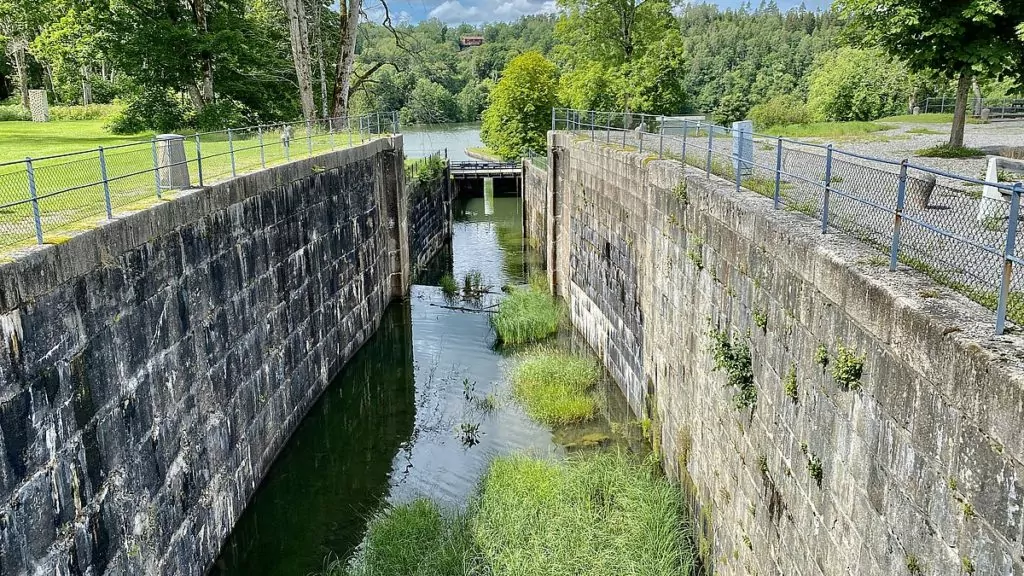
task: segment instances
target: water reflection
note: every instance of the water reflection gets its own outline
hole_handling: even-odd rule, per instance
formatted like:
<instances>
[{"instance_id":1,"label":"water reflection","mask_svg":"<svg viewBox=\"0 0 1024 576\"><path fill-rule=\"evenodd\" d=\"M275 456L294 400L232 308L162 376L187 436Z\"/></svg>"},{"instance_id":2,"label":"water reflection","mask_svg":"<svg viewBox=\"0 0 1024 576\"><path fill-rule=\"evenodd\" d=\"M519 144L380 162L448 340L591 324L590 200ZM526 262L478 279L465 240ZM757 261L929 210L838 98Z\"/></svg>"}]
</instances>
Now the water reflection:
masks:
<instances>
[{"instance_id":1,"label":"water reflection","mask_svg":"<svg viewBox=\"0 0 1024 576\"><path fill-rule=\"evenodd\" d=\"M455 160L471 160L465 153L466 148L483 148L479 131L480 123L454 123L452 124L420 125L403 125L400 129L403 136L403 145L406 155L411 158L423 157L435 152L447 150L448 158Z\"/></svg>"}]
</instances>

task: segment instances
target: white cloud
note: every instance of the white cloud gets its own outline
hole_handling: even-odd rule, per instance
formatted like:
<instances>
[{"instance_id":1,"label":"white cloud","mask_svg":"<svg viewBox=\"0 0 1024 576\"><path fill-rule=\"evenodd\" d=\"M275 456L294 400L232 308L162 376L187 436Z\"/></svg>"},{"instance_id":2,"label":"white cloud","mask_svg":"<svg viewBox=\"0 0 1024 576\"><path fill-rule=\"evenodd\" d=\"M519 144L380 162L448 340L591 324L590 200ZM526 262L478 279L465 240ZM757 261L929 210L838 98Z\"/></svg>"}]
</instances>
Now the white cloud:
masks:
<instances>
[{"instance_id":1,"label":"white cloud","mask_svg":"<svg viewBox=\"0 0 1024 576\"><path fill-rule=\"evenodd\" d=\"M429 12L429 17L437 18L445 22L455 24L462 23L477 24L493 21L509 21L517 19L522 16L527 15L556 12L557 8L555 0L467 0L468 5L464 5L460 0L446 0Z\"/></svg>"}]
</instances>

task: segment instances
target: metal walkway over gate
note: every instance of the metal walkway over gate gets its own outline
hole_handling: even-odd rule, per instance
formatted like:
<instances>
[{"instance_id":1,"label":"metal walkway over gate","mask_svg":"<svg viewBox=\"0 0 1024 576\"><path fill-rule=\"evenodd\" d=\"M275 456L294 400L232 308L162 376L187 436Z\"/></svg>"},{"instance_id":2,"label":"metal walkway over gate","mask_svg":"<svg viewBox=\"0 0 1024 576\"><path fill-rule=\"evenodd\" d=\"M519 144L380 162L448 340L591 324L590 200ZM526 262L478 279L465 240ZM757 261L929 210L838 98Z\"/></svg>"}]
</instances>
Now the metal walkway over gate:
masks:
<instances>
[{"instance_id":1,"label":"metal walkway over gate","mask_svg":"<svg viewBox=\"0 0 1024 576\"><path fill-rule=\"evenodd\" d=\"M450 173L452 177L456 179L465 178L508 178L521 176L522 168L520 163L516 162L496 162L474 161L452 161L450 164Z\"/></svg>"}]
</instances>

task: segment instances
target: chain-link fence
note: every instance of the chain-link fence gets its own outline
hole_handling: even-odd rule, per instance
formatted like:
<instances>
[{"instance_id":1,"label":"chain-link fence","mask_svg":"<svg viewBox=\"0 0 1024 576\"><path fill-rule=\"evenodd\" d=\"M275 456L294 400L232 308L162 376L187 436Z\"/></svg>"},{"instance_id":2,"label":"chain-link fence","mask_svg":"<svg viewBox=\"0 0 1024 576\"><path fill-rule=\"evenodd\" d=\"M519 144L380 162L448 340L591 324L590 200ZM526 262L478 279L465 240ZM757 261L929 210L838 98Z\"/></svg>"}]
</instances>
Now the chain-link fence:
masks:
<instances>
[{"instance_id":1,"label":"chain-link fence","mask_svg":"<svg viewBox=\"0 0 1024 576\"><path fill-rule=\"evenodd\" d=\"M1024 98L994 98L990 99L982 98L968 98L967 113L973 117L983 117L983 110L988 110L988 119L1024 119ZM956 99L952 97L929 97L918 103L916 107L920 113L953 113L955 109ZM912 107L907 113L913 113Z\"/></svg>"},{"instance_id":2,"label":"chain-link fence","mask_svg":"<svg viewBox=\"0 0 1024 576\"><path fill-rule=\"evenodd\" d=\"M736 129L712 124L698 118L555 109L552 114L552 129L565 130L615 148L646 153L659 159L678 159L705 172L709 178L712 173L771 199L775 208L801 212L819 221L823 234L838 229L881 251L880 262L894 272L902 262L996 312L996 333L1003 333L1006 320L1024 325L1024 232L1019 225L1021 196L1024 189L1022 182L989 182L902 161L865 156L826 145L758 134L739 124Z\"/></svg>"},{"instance_id":3,"label":"chain-link fence","mask_svg":"<svg viewBox=\"0 0 1024 576\"><path fill-rule=\"evenodd\" d=\"M0 250L5 251L28 245L60 242L78 230L91 227L118 214L144 208L181 190L204 186L245 173L335 149L354 146L382 135L398 132L398 115L389 112L303 122L261 125L188 135L160 135L148 141L0 163Z\"/></svg>"}]
</instances>

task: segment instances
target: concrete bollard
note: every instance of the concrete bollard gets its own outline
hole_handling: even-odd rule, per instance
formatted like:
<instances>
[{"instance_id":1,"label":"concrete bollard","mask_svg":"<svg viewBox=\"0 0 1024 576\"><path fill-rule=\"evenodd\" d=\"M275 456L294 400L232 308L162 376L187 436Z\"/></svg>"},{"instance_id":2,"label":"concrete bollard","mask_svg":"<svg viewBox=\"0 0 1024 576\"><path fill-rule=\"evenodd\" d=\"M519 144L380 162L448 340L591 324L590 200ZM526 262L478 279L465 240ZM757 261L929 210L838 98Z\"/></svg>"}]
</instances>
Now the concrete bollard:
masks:
<instances>
[{"instance_id":1,"label":"concrete bollard","mask_svg":"<svg viewBox=\"0 0 1024 576\"><path fill-rule=\"evenodd\" d=\"M738 171L742 176L750 176L753 172L753 159L754 155L753 138L753 126L752 121L746 120L732 123L733 147L732 151L733 155L733 166L734 172Z\"/></svg>"},{"instance_id":2,"label":"concrete bollard","mask_svg":"<svg viewBox=\"0 0 1024 576\"><path fill-rule=\"evenodd\" d=\"M992 218L1008 218L1011 195L1009 191L990 185L984 185L976 216L976 220L980 223ZM985 180L987 182L999 182L999 172L1005 170L1024 171L1024 161L998 156L989 156Z\"/></svg>"},{"instance_id":3,"label":"concrete bollard","mask_svg":"<svg viewBox=\"0 0 1024 576\"><path fill-rule=\"evenodd\" d=\"M907 194L908 204L913 207L921 209L927 209L930 204L930 197L936 185L936 178L934 174L925 172L917 176L908 177L907 182Z\"/></svg>"},{"instance_id":4,"label":"concrete bollard","mask_svg":"<svg viewBox=\"0 0 1024 576\"><path fill-rule=\"evenodd\" d=\"M988 123L990 121L991 111L987 106L980 111L980 121L984 123Z\"/></svg>"},{"instance_id":5,"label":"concrete bollard","mask_svg":"<svg viewBox=\"0 0 1024 576\"><path fill-rule=\"evenodd\" d=\"M912 114L915 115L919 115L921 112L920 106L914 106L912 110Z\"/></svg>"},{"instance_id":6,"label":"concrete bollard","mask_svg":"<svg viewBox=\"0 0 1024 576\"><path fill-rule=\"evenodd\" d=\"M158 170L161 189L186 189L191 187L189 171L185 153L185 137L177 134L161 134L156 136Z\"/></svg>"}]
</instances>

